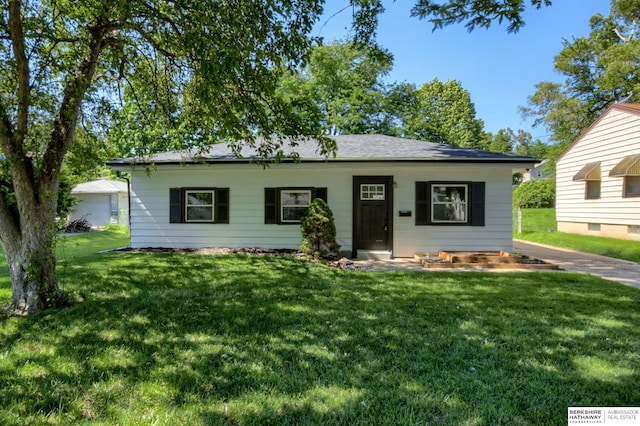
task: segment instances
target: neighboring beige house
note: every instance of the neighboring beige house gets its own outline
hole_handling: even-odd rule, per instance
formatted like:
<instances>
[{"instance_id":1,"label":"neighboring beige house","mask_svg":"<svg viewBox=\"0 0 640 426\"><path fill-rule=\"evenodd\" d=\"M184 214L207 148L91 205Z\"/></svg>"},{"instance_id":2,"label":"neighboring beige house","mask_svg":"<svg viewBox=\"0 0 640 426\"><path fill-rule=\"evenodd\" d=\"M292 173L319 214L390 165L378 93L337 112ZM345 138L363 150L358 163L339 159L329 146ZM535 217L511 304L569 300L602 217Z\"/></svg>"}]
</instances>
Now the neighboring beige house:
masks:
<instances>
[{"instance_id":1,"label":"neighboring beige house","mask_svg":"<svg viewBox=\"0 0 640 426\"><path fill-rule=\"evenodd\" d=\"M100 179L75 185L72 189L71 194L77 198L77 204L70 216L70 220L86 219L93 228L100 227L110 224L128 224L128 212L129 208L128 191L128 186L126 182L112 180Z\"/></svg>"},{"instance_id":2,"label":"neighboring beige house","mask_svg":"<svg viewBox=\"0 0 640 426\"><path fill-rule=\"evenodd\" d=\"M558 224L558 231L590 235L605 236L624 239L640 240L640 104L613 104L575 140L558 158L556 169L556 216Z\"/></svg>"}]
</instances>

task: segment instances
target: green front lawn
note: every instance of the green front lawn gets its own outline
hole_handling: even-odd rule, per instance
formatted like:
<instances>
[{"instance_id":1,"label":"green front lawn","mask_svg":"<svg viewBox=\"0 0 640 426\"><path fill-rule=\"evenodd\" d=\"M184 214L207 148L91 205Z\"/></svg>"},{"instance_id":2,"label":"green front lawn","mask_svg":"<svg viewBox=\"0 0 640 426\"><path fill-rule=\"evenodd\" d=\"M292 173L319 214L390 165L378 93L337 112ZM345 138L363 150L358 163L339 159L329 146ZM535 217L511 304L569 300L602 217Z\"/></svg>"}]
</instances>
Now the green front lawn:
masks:
<instances>
[{"instance_id":1,"label":"green front lawn","mask_svg":"<svg viewBox=\"0 0 640 426\"><path fill-rule=\"evenodd\" d=\"M579 273L463 273L399 272L380 273L339 271L292 257L211 256L190 254L111 253L94 254L102 246L122 246L121 237L105 231L67 240L59 273L61 285L79 302L63 311L0 319L0 425L46 424L139 425L271 424L390 425L404 424L483 425L496 424L525 425L566 424L568 406L637 406L640 398L640 291ZM8 289L7 269L0 271L0 288ZM5 289L0 302L9 301Z\"/></svg>"},{"instance_id":2,"label":"green front lawn","mask_svg":"<svg viewBox=\"0 0 640 426\"><path fill-rule=\"evenodd\" d=\"M632 261L640 263L640 242L636 241L566 233L556 231L557 227L555 215L555 209L549 208L547 209L522 209L522 233L517 233L517 219L514 213L514 238L580 251Z\"/></svg>"}]
</instances>

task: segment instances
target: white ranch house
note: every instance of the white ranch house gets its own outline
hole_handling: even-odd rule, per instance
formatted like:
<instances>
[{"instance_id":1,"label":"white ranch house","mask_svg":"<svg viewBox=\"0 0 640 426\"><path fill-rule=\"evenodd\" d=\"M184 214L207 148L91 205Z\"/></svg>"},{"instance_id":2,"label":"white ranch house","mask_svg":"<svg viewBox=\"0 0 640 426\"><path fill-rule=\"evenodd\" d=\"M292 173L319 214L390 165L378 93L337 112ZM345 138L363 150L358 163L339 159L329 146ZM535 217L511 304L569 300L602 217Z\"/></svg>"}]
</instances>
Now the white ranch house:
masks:
<instances>
[{"instance_id":1,"label":"white ranch house","mask_svg":"<svg viewBox=\"0 0 640 426\"><path fill-rule=\"evenodd\" d=\"M461 148L446 145L379 135L344 135L331 137L338 143L337 156L326 158L318 153L316 140L308 140L293 149L301 156L299 163L286 158L280 163L264 168L252 162L256 155L250 150L244 150L242 158L236 158L225 144L213 145L197 159L188 151L162 153L143 160L131 158L112 161L108 164L116 170L131 172L131 248L164 247L168 248L247 247L298 249L301 242L299 218L314 197L325 198L333 212L341 251L360 257L378 254L396 257L410 257L417 253L444 250L512 250L511 184L513 171L532 167L535 162L533 158ZM156 168L149 176L146 172L144 165L154 164Z\"/></svg>"},{"instance_id":2,"label":"white ranch house","mask_svg":"<svg viewBox=\"0 0 640 426\"><path fill-rule=\"evenodd\" d=\"M640 240L640 104L620 104L612 105L565 150L557 160L556 173L556 213L559 231L565 232L627 239Z\"/></svg>"}]
</instances>

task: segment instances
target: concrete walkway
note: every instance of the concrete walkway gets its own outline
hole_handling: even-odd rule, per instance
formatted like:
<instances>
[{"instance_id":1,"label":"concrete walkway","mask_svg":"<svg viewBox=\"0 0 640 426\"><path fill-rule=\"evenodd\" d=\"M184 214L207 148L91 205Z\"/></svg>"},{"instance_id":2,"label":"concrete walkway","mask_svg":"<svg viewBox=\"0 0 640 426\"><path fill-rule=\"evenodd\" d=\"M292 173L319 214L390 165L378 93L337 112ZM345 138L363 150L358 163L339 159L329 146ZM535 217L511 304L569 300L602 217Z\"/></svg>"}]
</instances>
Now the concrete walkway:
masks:
<instances>
[{"instance_id":1,"label":"concrete walkway","mask_svg":"<svg viewBox=\"0 0 640 426\"><path fill-rule=\"evenodd\" d=\"M640 264L630 261L622 260L591 254L534 243L513 239L514 252L531 256L557 265L564 270L568 271L588 273L602 278L608 280L614 281L640 289Z\"/></svg>"}]
</instances>

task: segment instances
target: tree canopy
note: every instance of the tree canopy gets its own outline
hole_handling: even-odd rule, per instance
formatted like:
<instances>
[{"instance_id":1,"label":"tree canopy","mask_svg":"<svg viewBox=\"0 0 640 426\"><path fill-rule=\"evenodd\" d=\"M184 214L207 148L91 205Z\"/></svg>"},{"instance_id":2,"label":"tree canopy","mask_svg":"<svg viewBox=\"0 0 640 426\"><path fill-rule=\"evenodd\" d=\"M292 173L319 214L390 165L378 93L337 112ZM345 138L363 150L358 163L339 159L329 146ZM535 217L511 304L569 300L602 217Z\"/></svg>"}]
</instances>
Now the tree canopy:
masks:
<instances>
[{"instance_id":1,"label":"tree canopy","mask_svg":"<svg viewBox=\"0 0 640 426\"><path fill-rule=\"evenodd\" d=\"M407 83L385 83L384 78L391 69L393 61L391 54L377 47L362 46L346 41L313 47L308 65L300 70L294 70L283 75L280 91L299 111L305 118L309 131L327 134L353 134L374 133L391 135L467 147L482 148L485 144L484 123L477 117L469 92L464 89L460 82L453 80L445 82L435 79L420 86Z\"/></svg>"},{"instance_id":2,"label":"tree canopy","mask_svg":"<svg viewBox=\"0 0 640 426\"><path fill-rule=\"evenodd\" d=\"M558 72L566 77L563 83L543 82L537 83L535 93L529 97L528 106L520 109L524 116L534 118L536 125L541 125L547 128L550 134L550 139L563 147L570 143L610 105L617 101L636 101L640 95L640 75L637 71L640 67L640 39L637 31L638 19L640 15L640 0L613 0L610 15L606 17L599 14L594 15L590 21L591 33L587 36L563 40L563 48L554 60L554 67Z\"/></svg>"},{"instance_id":3,"label":"tree canopy","mask_svg":"<svg viewBox=\"0 0 640 426\"><path fill-rule=\"evenodd\" d=\"M418 88L412 84L403 84L393 88L390 94L390 103L396 108L390 108L396 119L397 126L396 133L401 136L433 142L442 143L471 148L482 148L485 144L484 122L476 117L475 107L468 91L464 89L459 81L453 80L442 82L436 78L424 84Z\"/></svg>"},{"instance_id":4,"label":"tree canopy","mask_svg":"<svg viewBox=\"0 0 640 426\"><path fill-rule=\"evenodd\" d=\"M304 68L290 71L283 77L280 89L282 94L298 107L304 117L310 132L319 132L327 134L345 134L384 133L385 123L385 110L384 101L386 88L383 79L392 68L393 58L389 53L376 46L358 45L350 41L346 41L313 47L308 63Z\"/></svg>"},{"instance_id":5,"label":"tree canopy","mask_svg":"<svg viewBox=\"0 0 640 426\"><path fill-rule=\"evenodd\" d=\"M527 2L523 0L512 0L508 1L498 0L452 0L441 2L430 0L418 0L412 10L412 15L424 19L428 18L434 25L434 29L438 29L448 25L464 23L468 30L472 31L477 28L489 28L492 23L496 21L500 24L504 22L508 23L507 32L517 32L525 23L522 17ZM551 0L530 0L530 5L537 9L551 5Z\"/></svg>"}]
</instances>

